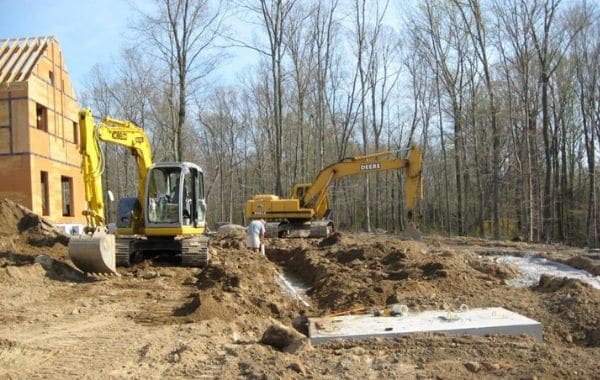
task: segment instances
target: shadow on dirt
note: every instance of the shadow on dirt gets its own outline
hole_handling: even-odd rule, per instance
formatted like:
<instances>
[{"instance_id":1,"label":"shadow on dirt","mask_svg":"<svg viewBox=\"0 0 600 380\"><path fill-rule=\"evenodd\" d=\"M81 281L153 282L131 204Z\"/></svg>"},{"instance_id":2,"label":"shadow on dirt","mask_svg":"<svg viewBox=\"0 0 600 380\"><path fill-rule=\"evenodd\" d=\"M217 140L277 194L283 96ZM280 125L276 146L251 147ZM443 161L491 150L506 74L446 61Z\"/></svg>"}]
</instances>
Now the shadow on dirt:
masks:
<instances>
[{"instance_id":1,"label":"shadow on dirt","mask_svg":"<svg viewBox=\"0 0 600 380\"><path fill-rule=\"evenodd\" d=\"M51 258L51 257L44 255L35 256L15 253L13 252L4 252L0 254L0 267L15 266L19 267L29 265L40 264L45 271L47 277L55 281L83 283L88 282L94 282L97 280L90 277L79 271L68 264Z\"/></svg>"}]
</instances>

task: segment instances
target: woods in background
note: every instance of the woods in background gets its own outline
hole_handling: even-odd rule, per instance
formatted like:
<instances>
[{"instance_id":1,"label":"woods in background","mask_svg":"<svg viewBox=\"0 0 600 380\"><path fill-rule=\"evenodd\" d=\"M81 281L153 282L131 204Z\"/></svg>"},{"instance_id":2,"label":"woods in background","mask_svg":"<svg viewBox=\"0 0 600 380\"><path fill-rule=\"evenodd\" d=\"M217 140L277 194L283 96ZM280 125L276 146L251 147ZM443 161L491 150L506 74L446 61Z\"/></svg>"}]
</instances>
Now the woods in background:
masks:
<instances>
[{"instance_id":1,"label":"woods in background","mask_svg":"<svg viewBox=\"0 0 600 380\"><path fill-rule=\"evenodd\" d=\"M412 3L368 0L254 0L250 1L184 0L156 0L154 9L139 13L134 23L132 47L124 49L112 67L95 67L80 98L82 105L91 107L97 115L128 119L145 128L152 139L155 161L184 160L199 163L205 171L208 200L208 221L244 223L243 206L247 199L262 192L288 196L292 184L312 181L321 168L342 158L385 150L404 152L412 143L421 145L424 152L424 192L422 230L429 232L598 246L598 187L595 163L600 127L600 27L597 5L581 1L537 0L455 0ZM396 231L403 225L402 173L385 172L338 181L331 190L333 217L339 228ZM106 186L119 197L135 193L135 165L128 152L107 145ZM232 50L244 47L259 57L234 78L219 70ZM244 25L254 33L245 40L238 25Z\"/></svg>"}]
</instances>

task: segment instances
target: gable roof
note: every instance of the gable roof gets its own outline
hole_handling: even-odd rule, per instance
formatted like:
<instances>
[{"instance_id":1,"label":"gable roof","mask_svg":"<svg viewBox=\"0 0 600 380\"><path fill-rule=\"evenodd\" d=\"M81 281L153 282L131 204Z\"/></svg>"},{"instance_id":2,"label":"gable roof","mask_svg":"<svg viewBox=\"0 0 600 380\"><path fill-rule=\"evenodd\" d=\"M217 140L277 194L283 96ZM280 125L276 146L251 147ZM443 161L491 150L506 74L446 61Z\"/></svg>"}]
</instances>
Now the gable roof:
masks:
<instances>
[{"instance_id":1,"label":"gable roof","mask_svg":"<svg viewBox=\"0 0 600 380\"><path fill-rule=\"evenodd\" d=\"M0 39L0 83L7 83L25 81L28 79L39 60L55 37L51 36L46 36L44 37L14 38L12 39Z\"/></svg>"}]
</instances>

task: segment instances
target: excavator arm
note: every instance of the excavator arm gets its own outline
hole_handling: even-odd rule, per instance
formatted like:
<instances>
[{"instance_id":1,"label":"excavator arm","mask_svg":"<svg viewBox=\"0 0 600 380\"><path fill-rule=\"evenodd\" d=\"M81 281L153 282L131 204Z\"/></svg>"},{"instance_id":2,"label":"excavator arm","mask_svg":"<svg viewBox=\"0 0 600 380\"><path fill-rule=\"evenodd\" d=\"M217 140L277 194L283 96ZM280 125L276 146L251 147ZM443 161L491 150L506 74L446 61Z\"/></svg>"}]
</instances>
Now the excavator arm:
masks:
<instances>
[{"instance_id":1,"label":"excavator arm","mask_svg":"<svg viewBox=\"0 0 600 380\"><path fill-rule=\"evenodd\" d=\"M315 217L320 218L325 217L326 207L323 206L327 201L328 190L332 182L344 177L382 171L403 169L401 168L406 168L405 189L406 208L411 219L413 215L418 194L422 200L421 176L422 168L422 160L420 148L413 146L405 159L399 158L394 158L395 152L382 152L369 155L348 158L336 163L332 164L325 168L319 173L314 181L306 190L303 196L299 197L301 207L315 210Z\"/></svg>"},{"instance_id":2,"label":"excavator arm","mask_svg":"<svg viewBox=\"0 0 600 380\"><path fill-rule=\"evenodd\" d=\"M85 109L79 112L79 124L81 140L80 151L82 158L82 166L85 189L85 198L89 208L84 213L87 220L88 227L91 231L97 227L105 225L104 204L104 195L102 181L102 176L104 168L104 158L99 143L100 141L119 145L129 148L136 158L138 169L138 198L143 206L146 177L149 168L152 164L152 154L148 138L144 130L127 121L123 121L110 118L106 118L101 122L95 125L91 110Z\"/></svg>"},{"instance_id":3,"label":"excavator arm","mask_svg":"<svg viewBox=\"0 0 600 380\"><path fill-rule=\"evenodd\" d=\"M104 194L102 182L102 176L104 169L104 157L100 145L100 141L116 144L130 148L137 161L138 169L138 197L140 205L143 205L146 177L152 162L151 148L146 134L142 129L129 122L106 118L98 124L95 123L90 109L84 109L79 112L79 127L81 139L80 149L87 207L83 212L87 223L86 234L76 237L72 237L69 242L69 255L76 266L85 272L92 273L116 273L116 252L114 235L107 234L106 221L104 210Z\"/></svg>"}]
</instances>

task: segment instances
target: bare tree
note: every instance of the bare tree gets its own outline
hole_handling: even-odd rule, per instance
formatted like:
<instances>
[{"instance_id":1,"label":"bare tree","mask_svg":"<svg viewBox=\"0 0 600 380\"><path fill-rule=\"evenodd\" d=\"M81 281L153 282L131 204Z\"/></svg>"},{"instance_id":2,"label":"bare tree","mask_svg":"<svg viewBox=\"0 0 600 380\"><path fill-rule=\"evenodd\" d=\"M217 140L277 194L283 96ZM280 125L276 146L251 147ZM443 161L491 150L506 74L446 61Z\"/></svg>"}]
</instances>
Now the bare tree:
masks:
<instances>
[{"instance_id":1,"label":"bare tree","mask_svg":"<svg viewBox=\"0 0 600 380\"><path fill-rule=\"evenodd\" d=\"M167 66L168 79L167 86L170 97L170 107L174 110L172 130L175 138L174 143L173 159L179 161L184 159L185 153L183 137L186 118L187 107L190 95L198 81L213 71L221 55L212 49L215 41L219 34L222 24L223 17L220 1L214 8L209 0L156 0L156 10L152 13L141 13L139 21L135 27L144 43L148 45L152 51L157 51L157 55Z\"/></svg>"},{"instance_id":2,"label":"bare tree","mask_svg":"<svg viewBox=\"0 0 600 380\"><path fill-rule=\"evenodd\" d=\"M474 45L476 55L482 66L486 89L488 94L492 135L492 188L493 192L492 196L493 214L493 235L495 239L500 239L500 219L499 215L500 201L500 127L497 121L497 113L494 88L492 84L491 67L488 57L487 48L486 30L484 24L483 16L479 0L469 0L468 5L466 7L457 0L454 1L460 11L464 24L466 25ZM466 14L469 12L471 17Z\"/></svg>"}]
</instances>

